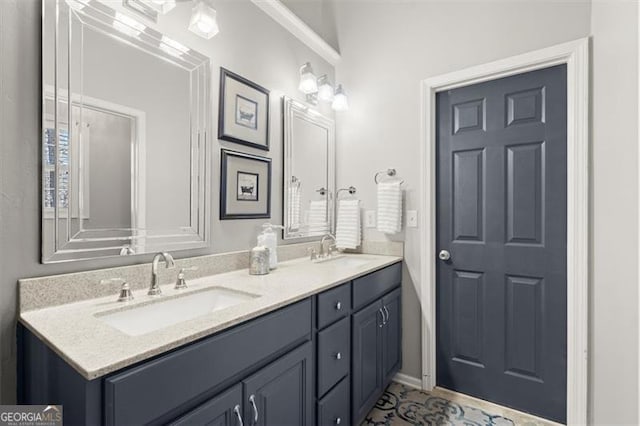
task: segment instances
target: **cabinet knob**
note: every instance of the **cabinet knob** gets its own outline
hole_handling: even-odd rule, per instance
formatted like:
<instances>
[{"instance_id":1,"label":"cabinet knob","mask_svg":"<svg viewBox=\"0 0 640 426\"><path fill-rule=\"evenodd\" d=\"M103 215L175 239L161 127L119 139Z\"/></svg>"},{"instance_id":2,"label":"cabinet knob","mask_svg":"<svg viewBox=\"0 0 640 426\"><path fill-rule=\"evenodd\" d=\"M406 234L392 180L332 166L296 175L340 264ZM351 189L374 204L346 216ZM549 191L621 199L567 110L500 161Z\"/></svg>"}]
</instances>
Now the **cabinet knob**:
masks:
<instances>
[{"instance_id":1,"label":"cabinet knob","mask_svg":"<svg viewBox=\"0 0 640 426\"><path fill-rule=\"evenodd\" d=\"M341 302L337 302L335 306L336 311L337 310L341 310L342 307Z\"/></svg>"},{"instance_id":2,"label":"cabinet knob","mask_svg":"<svg viewBox=\"0 0 640 426\"><path fill-rule=\"evenodd\" d=\"M381 328L386 324L385 318L385 315L382 309L383 308L379 308L378 313L379 313L381 317L381 321L379 325L380 329Z\"/></svg>"},{"instance_id":3,"label":"cabinet knob","mask_svg":"<svg viewBox=\"0 0 640 426\"><path fill-rule=\"evenodd\" d=\"M341 418L339 417L338 418L337 417L335 421L336 425L342 424L341 423Z\"/></svg>"},{"instance_id":4,"label":"cabinet knob","mask_svg":"<svg viewBox=\"0 0 640 426\"><path fill-rule=\"evenodd\" d=\"M336 353L335 357L337 360L341 360L342 358L341 352L337 352L337 355Z\"/></svg>"}]
</instances>

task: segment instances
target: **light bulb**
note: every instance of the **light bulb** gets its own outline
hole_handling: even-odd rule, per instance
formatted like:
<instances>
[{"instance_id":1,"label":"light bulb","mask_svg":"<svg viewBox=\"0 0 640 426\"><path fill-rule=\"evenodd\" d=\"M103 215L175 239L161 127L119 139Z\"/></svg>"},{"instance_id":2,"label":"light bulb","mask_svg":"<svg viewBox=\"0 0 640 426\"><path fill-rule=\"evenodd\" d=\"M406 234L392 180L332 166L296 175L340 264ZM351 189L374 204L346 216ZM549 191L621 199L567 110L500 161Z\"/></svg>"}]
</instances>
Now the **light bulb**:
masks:
<instances>
[{"instance_id":1,"label":"light bulb","mask_svg":"<svg viewBox=\"0 0 640 426\"><path fill-rule=\"evenodd\" d=\"M339 84L335 91L334 98L332 105L332 108L337 111L346 111L349 107L348 103L348 99L344 90L341 84Z\"/></svg>"},{"instance_id":2,"label":"light bulb","mask_svg":"<svg viewBox=\"0 0 640 426\"><path fill-rule=\"evenodd\" d=\"M330 102L334 99L334 90L326 74L318 78L318 99L323 101Z\"/></svg>"},{"instance_id":3,"label":"light bulb","mask_svg":"<svg viewBox=\"0 0 640 426\"><path fill-rule=\"evenodd\" d=\"M219 31L217 20L217 12L203 0L198 0L193 8L189 26L189 30L198 35L206 39L209 39L216 35Z\"/></svg>"},{"instance_id":4,"label":"light bulb","mask_svg":"<svg viewBox=\"0 0 640 426\"><path fill-rule=\"evenodd\" d=\"M301 67L300 71L300 75L299 90L305 94L317 93L318 90L317 79L312 69L311 64L308 62Z\"/></svg>"}]
</instances>

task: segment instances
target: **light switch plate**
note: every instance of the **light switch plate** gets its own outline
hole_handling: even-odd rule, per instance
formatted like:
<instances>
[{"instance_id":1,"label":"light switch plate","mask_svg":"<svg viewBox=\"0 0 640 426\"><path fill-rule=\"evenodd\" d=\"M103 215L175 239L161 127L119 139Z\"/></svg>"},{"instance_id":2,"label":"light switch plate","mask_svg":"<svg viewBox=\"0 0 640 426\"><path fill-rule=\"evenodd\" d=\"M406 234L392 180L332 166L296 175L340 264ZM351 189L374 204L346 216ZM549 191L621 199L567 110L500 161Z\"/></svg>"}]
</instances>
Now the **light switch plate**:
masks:
<instances>
[{"instance_id":1,"label":"light switch plate","mask_svg":"<svg viewBox=\"0 0 640 426\"><path fill-rule=\"evenodd\" d=\"M376 226L376 211L374 210L366 210L365 213L365 228L375 228Z\"/></svg>"},{"instance_id":2,"label":"light switch plate","mask_svg":"<svg viewBox=\"0 0 640 426\"><path fill-rule=\"evenodd\" d=\"M413 228L417 228L418 226L418 214L417 210L408 210L407 213L406 217L407 227Z\"/></svg>"}]
</instances>

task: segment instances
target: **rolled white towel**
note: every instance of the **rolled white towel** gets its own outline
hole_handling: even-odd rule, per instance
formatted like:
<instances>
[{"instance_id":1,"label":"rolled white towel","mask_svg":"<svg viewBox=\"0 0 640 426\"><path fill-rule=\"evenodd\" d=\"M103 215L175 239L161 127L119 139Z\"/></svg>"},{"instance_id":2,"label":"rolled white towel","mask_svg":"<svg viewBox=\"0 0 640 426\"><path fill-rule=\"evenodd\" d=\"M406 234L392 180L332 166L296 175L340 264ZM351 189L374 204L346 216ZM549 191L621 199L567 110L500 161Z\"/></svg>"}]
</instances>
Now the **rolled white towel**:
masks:
<instances>
[{"instance_id":1,"label":"rolled white towel","mask_svg":"<svg viewBox=\"0 0 640 426\"><path fill-rule=\"evenodd\" d=\"M361 224L360 201L356 199L339 200L336 228L336 247L343 249L356 249L361 243Z\"/></svg>"},{"instance_id":2,"label":"rolled white towel","mask_svg":"<svg viewBox=\"0 0 640 426\"><path fill-rule=\"evenodd\" d=\"M377 196L377 227L378 231L388 234L394 234L401 231L402 223L402 196L401 181L382 182L378 183Z\"/></svg>"}]
</instances>

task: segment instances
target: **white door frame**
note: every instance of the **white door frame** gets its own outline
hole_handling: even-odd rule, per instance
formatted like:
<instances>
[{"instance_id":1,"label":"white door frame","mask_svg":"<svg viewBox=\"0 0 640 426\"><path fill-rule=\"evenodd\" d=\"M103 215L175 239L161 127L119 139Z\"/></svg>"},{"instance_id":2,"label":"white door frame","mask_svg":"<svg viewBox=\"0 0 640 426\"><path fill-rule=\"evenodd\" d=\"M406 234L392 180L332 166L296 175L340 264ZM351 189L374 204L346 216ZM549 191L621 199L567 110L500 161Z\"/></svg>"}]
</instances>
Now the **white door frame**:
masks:
<instances>
[{"instance_id":1,"label":"white door frame","mask_svg":"<svg viewBox=\"0 0 640 426\"><path fill-rule=\"evenodd\" d=\"M587 424L588 283L589 199L589 38L584 38L551 47L426 79L421 82L421 189L420 194L422 212L420 232L421 267L420 271L422 315L422 388L430 391L436 384L436 170L435 96L437 92L561 64L567 64L567 272L567 424Z\"/></svg>"}]
</instances>

